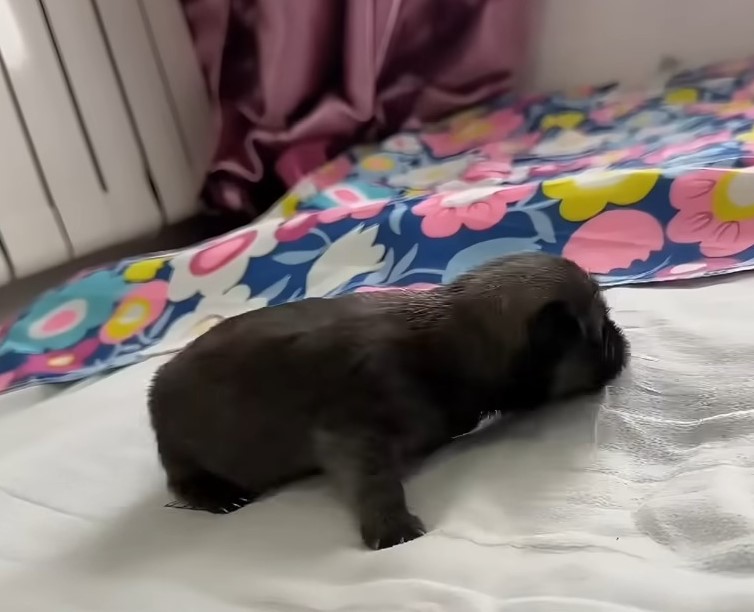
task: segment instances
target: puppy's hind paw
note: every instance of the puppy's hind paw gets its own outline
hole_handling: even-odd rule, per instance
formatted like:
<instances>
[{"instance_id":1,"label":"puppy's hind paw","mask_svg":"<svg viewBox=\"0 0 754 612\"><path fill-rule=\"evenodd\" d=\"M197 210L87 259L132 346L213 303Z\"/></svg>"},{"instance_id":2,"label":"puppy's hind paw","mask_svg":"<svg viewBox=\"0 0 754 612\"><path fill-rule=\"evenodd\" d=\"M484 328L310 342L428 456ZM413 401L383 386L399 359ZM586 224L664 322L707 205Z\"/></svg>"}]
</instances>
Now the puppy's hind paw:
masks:
<instances>
[{"instance_id":1,"label":"puppy's hind paw","mask_svg":"<svg viewBox=\"0 0 754 612\"><path fill-rule=\"evenodd\" d=\"M201 473L190 478L184 478L178 481L174 480L170 482L170 487L180 500L167 505L169 507L206 511L215 514L228 514L240 509L254 501L254 495L228 482L205 473Z\"/></svg>"},{"instance_id":2,"label":"puppy's hind paw","mask_svg":"<svg viewBox=\"0 0 754 612\"><path fill-rule=\"evenodd\" d=\"M407 513L403 515L386 517L369 525L362 526L362 537L365 544L374 551L388 548L414 540L426 534L426 530L420 519L412 514Z\"/></svg>"}]
</instances>

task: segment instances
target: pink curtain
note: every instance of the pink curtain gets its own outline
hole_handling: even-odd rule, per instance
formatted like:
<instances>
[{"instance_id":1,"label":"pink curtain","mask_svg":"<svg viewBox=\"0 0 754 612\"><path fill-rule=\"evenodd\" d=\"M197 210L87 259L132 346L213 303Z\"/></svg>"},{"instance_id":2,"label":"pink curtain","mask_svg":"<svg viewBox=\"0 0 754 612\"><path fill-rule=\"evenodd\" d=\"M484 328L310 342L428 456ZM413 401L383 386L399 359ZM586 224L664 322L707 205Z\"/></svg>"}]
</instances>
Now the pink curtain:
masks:
<instances>
[{"instance_id":1,"label":"pink curtain","mask_svg":"<svg viewBox=\"0 0 754 612\"><path fill-rule=\"evenodd\" d=\"M297 180L351 144L376 139L398 129L436 118L508 90L514 70L520 68L526 39L530 0L182 0L214 105L218 136L216 153L205 191L212 206L227 210L260 212Z\"/></svg>"}]
</instances>

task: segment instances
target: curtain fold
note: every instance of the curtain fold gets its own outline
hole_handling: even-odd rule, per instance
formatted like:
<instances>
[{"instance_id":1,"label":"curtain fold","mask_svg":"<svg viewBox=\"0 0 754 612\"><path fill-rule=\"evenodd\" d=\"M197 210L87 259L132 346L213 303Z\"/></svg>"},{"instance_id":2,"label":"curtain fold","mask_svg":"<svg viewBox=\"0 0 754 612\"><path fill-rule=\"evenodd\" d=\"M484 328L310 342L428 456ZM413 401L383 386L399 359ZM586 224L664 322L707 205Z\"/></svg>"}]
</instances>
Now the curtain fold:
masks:
<instances>
[{"instance_id":1,"label":"curtain fold","mask_svg":"<svg viewBox=\"0 0 754 612\"><path fill-rule=\"evenodd\" d=\"M402 127L416 126L506 91L523 63L531 0L182 0L214 107L218 143L205 194L210 205L221 210L260 212L296 181L350 145L382 137Z\"/></svg>"}]
</instances>

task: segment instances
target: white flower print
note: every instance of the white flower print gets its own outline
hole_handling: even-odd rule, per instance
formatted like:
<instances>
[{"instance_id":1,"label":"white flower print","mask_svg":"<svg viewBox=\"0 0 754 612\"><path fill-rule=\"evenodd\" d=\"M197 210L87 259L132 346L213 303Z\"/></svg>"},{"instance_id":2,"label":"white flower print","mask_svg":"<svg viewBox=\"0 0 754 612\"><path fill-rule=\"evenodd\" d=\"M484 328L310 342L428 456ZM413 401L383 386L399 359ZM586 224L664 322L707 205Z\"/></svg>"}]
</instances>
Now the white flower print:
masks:
<instances>
[{"instance_id":1,"label":"white flower print","mask_svg":"<svg viewBox=\"0 0 754 612\"><path fill-rule=\"evenodd\" d=\"M344 285L359 274L372 272L380 268L385 254L385 247L374 243L378 230L378 225L373 225L365 229L364 224L360 224L333 242L327 249L314 263L308 273L306 283L306 297L323 297Z\"/></svg>"},{"instance_id":2,"label":"white flower print","mask_svg":"<svg viewBox=\"0 0 754 612\"><path fill-rule=\"evenodd\" d=\"M274 249L277 243L275 236L276 225L272 223L263 223L241 229L182 252L169 262L173 270L168 290L168 298L173 302L185 300L198 293L204 296L219 296L239 283L245 274L251 258L267 255Z\"/></svg>"},{"instance_id":3,"label":"white flower print","mask_svg":"<svg viewBox=\"0 0 754 612\"><path fill-rule=\"evenodd\" d=\"M388 184L394 187L398 187L422 190L431 188L435 186L457 178L464 172L472 160L470 157L432 165L417 168L402 174L388 178Z\"/></svg>"},{"instance_id":4,"label":"white flower print","mask_svg":"<svg viewBox=\"0 0 754 612\"><path fill-rule=\"evenodd\" d=\"M205 297L196 305L195 309L172 322L158 342L144 349L143 354L148 355L155 355L177 351L210 329L223 320L267 305L267 299L262 297L251 297L249 287L245 285L239 285L224 293Z\"/></svg>"}]
</instances>

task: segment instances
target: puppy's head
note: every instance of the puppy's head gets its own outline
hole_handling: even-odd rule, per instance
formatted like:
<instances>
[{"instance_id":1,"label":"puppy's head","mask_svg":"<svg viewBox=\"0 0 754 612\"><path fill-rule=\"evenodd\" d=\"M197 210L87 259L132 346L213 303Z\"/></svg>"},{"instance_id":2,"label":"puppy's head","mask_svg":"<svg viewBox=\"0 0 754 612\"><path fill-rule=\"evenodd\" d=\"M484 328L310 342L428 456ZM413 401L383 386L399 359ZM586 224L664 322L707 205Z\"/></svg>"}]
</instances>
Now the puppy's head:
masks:
<instances>
[{"instance_id":1,"label":"puppy's head","mask_svg":"<svg viewBox=\"0 0 754 612\"><path fill-rule=\"evenodd\" d=\"M507 347L509 356L524 355L530 365L527 376L542 377L543 384L548 384L550 398L560 398L579 393L598 390L618 375L626 365L629 353L628 343L619 328L609 317L609 312L598 285L582 268L567 259L542 253L523 253L497 259L458 279L449 288L459 303L465 305L467 317L473 316L490 342Z\"/></svg>"},{"instance_id":2,"label":"puppy's head","mask_svg":"<svg viewBox=\"0 0 754 612\"><path fill-rule=\"evenodd\" d=\"M534 363L548 364L550 368L534 369L541 372L543 380L549 386L548 395L551 399L562 399L576 394L598 391L619 375L629 360L629 344L622 332L609 316L609 311L599 291L595 295L592 311L587 317L581 317L574 313L567 302L555 300L544 306L531 318L528 326L529 332L528 354Z\"/></svg>"}]
</instances>

